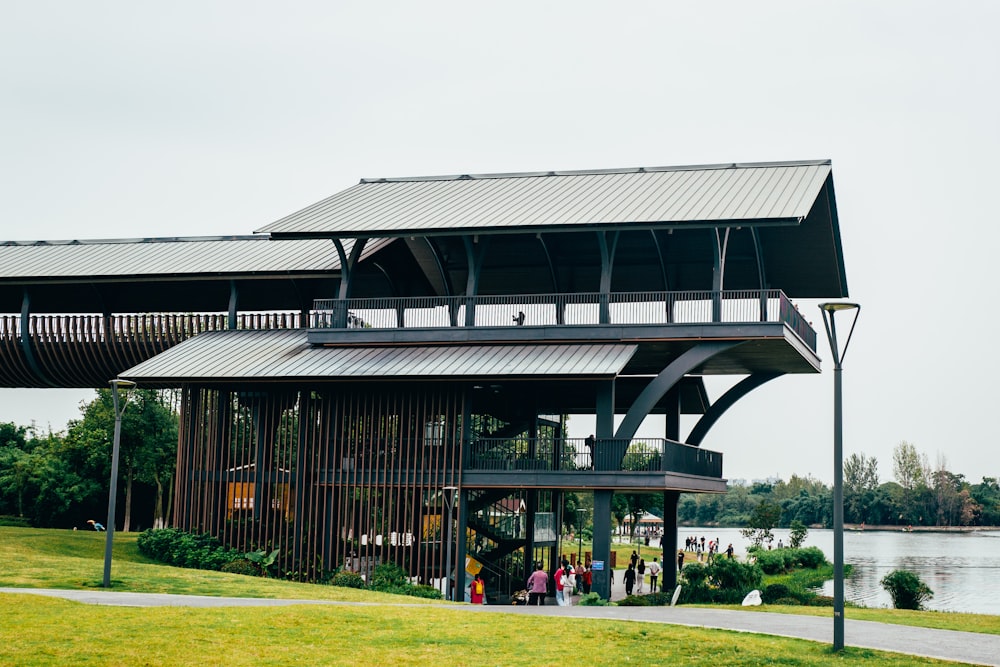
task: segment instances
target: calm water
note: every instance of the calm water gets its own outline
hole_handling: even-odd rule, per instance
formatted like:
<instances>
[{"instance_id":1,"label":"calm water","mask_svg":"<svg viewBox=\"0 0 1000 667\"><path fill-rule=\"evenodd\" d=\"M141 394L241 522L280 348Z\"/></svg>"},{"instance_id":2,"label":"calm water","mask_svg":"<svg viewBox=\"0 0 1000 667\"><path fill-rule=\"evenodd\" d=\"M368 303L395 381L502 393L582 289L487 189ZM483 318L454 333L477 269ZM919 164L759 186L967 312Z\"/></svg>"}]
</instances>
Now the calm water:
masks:
<instances>
[{"instance_id":1,"label":"calm water","mask_svg":"<svg viewBox=\"0 0 1000 667\"><path fill-rule=\"evenodd\" d=\"M926 604L926 608L943 611L958 611L1000 615L1000 531L961 533L890 532L870 531L846 531L844 537L845 563L855 566L851 576L845 580L845 596L848 601L871 607L892 607L891 599L878 582L893 569L907 569L917 574L934 592L934 597ZM723 549L731 541L739 554L745 554L748 543L736 529L684 528L679 529L680 544L689 535L705 536L706 540L719 537ZM803 546L819 547L831 562L833 558L833 531L811 529ZM788 531L775 531L776 538L787 544ZM827 582L824 593L832 596L832 582Z\"/></svg>"}]
</instances>

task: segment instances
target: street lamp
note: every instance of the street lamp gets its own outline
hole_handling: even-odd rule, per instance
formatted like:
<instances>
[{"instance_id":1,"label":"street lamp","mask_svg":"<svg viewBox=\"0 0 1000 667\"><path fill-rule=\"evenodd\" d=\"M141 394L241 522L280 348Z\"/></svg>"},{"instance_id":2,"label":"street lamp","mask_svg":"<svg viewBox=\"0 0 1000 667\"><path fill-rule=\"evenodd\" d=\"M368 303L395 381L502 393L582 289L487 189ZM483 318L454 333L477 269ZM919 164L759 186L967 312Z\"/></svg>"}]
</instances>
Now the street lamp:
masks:
<instances>
[{"instance_id":1,"label":"street lamp","mask_svg":"<svg viewBox=\"0 0 1000 667\"><path fill-rule=\"evenodd\" d=\"M454 596L452 595L451 580L452 538L452 516L454 504L455 492L459 489L454 486L447 486L443 488L447 512L447 528L446 532L447 538L445 580L445 598L454 602Z\"/></svg>"},{"instance_id":2,"label":"street lamp","mask_svg":"<svg viewBox=\"0 0 1000 667\"><path fill-rule=\"evenodd\" d=\"M841 374L843 358L849 345L860 310L860 304L847 302L819 304L834 362L834 483L833 506L834 550L834 625L833 651L841 651L844 647L844 596L843 493L842 380ZM842 352L838 346L835 316L838 311L854 310L854 316Z\"/></svg>"},{"instance_id":3,"label":"street lamp","mask_svg":"<svg viewBox=\"0 0 1000 667\"><path fill-rule=\"evenodd\" d=\"M127 380L115 379L110 381L112 392L115 420L110 485L108 505L108 515L106 523L106 538L103 579L103 587L110 588L111 584L111 570L113 539L115 527L116 502L119 456L121 432L121 419L128 402L128 393L126 393L125 400L120 402L119 397L119 389L123 389L127 392L135 387L135 383Z\"/></svg>"}]
</instances>

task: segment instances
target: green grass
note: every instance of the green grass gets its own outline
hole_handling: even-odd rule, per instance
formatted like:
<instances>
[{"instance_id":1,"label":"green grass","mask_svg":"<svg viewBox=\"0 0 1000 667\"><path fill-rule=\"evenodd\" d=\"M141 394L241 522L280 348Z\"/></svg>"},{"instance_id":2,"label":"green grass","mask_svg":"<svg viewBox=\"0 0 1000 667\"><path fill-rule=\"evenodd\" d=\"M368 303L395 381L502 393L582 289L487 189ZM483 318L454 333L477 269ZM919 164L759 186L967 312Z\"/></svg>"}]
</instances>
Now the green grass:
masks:
<instances>
[{"instance_id":1,"label":"green grass","mask_svg":"<svg viewBox=\"0 0 1000 667\"><path fill-rule=\"evenodd\" d=\"M434 601L347 588L299 583L280 580L174 567L158 564L139 553L136 544L138 533L115 533L111 577L112 589L123 591L221 596L380 602L387 600L434 604ZM103 564L106 534L96 532L0 527L0 586L9 587L80 589L100 587L103 581Z\"/></svg>"},{"instance_id":2,"label":"green grass","mask_svg":"<svg viewBox=\"0 0 1000 667\"><path fill-rule=\"evenodd\" d=\"M572 621L567 642L551 642L555 620L550 617L509 617L464 612L462 606L357 590L175 568L152 563L137 552L135 533L115 536L113 579L114 590L374 602L373 606L317 606L205 608L137 608L85 605L69 601L17 594L0 594L0 603L9 610L0 626L0 663L24 665L175 665L380 664L528 665L584 662L589 665L703 665L710 655L712 663L731 665L923 665L951 663L852 648L836 656L825 644L785 638L657 624L583 619ZM104 534L0 527L0 586L84 589L99 586L103 575ZM860 611L872 612L871 620L906 622L915 625L996 632L997 617L849 609L848 618L861 618ZM769 611L829 615L831 610L797 607L773 608Z\"/></svg>"},{"instance_id":3,"label":"green grass","mask_svg":"<svg viewBox=\"0 0 1000 667\"><path fill-rule=\"evenodd\" d=\"M710 663L731 666L772 665L872 665L887 666L956 664L851 648L834 656L827 645L800 640L654 624L580 619L565 627L566 641L552 641L555 620L550 617L510 617L469 613L442 605L420 608L385 606L345 607L296 606L275 608L137 608L86 606L62 600L23 595L1 595L0 600L17 613L8 614L0 629L4 664L33 665L277 665L294 664L367 665L531 665L554 664L621 665L626 664L692 666Z\"/></svg>"}]
</instances>

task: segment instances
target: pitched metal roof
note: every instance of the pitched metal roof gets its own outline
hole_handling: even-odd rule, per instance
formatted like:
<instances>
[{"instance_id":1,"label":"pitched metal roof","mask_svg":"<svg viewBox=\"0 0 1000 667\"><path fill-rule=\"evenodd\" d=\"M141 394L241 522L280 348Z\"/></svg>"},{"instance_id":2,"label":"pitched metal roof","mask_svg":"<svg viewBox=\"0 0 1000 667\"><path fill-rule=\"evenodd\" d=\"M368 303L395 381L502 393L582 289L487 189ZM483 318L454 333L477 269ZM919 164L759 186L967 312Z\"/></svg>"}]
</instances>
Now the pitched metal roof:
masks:
<instances>
[{"instance_id":1,"label":"pitched metal roof","mask_svg":"<svg viewBox=\"0 0 1000 667\"><path fill-rule=\"evenodd\" d=\"M240 330L203 333L122 373L121 378L164 387L172 382L270 380L320 380L390 378L409 378L573 376L610 377L621 371L637 348L631 344L564 345L507 345L372 347L319 347L308 344L306 330Z\"/></svg>"},{"instance_id":2,"label":"pitched metal roof","mask_svg":"<svg viewBox=\"0 0 1000 667\"><path fill-rule=\"evenodd\" d=\"M609 226L631 223L685 224L731 222L740 224L795 223L806 217L831 173L831 161L760 163L590 171L476 175L390 179L363 179L359 184L259 229L276 236L325 236L349 237L494 231Z\"/></svg>"},{"instance_id":3,"label":"pitched metal roof","mask_svg":"<svg viewBox=\"0 0 1000 667\"><path fill-rule=\"evenodd\" d=\"M340 267L336 252L329 240L272 240L264 236L233 236L225 237L163 238L110 240L6 242L0 243L0 280L47 280L65 278L108 278L192 275L291 274L314 274L338 271ZM364 256L371 255L391 240L365 246ZM350 245L344 244L349 253Z\"/></svg>"}]
</instances>

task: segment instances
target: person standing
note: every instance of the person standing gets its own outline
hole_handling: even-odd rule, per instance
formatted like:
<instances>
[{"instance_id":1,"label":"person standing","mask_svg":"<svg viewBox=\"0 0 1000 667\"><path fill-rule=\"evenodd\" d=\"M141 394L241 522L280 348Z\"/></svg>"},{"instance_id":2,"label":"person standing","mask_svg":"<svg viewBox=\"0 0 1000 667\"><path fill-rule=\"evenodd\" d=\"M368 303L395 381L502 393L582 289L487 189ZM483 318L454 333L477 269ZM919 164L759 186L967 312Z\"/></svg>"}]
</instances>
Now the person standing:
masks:
<instances>
[{"instance_id":1,"label":"person standing","mask_svg":"<svg viewBox=\"0 0 1000 667\"><path fill-rule=\"evenodd\" d=\"M678 573L682 573L685 556L684 550L678 550L677 561Z\"/></svg>"},{"instance_id":2,"label":"person standing","mask_svg":"<svg viewBox=\"0 0 1000 667\"><path fill-rule=\"evenodd\" d=\"M536 564L536 569L528 579L526 587L529 593L529 605L538 606L544 606L544 600L547 594L549 577L545 571L541 562Z\"/></svg>"},{"instance_id":3,"label":"person standing","mask_svg":"<svg viewBox=\"0 0 1000 667\"><path fill-rule=\"evenodd\" d=\"M554 571L553 576L556 592L556 602L558 606L565 606L564 593L564 583L563 570L569 564L564 562L564 564L559 567Z\"/></svg>"},{"instance_id":4,"label":"person standing","mask_svg":"<svg viewBox=\"0 0 1000 667\"><path fill-rule=\"evenodd\" d=\"M640 558L636 569L637 573L637 593L643 593L646 566L644 558Z\"/></svg>"},{"instance_id":5,"label":"person standing","mask_svg":"<svg viewBox=\"0 0 1000 667\"><path fill-rule=\"evenodd\" d=\"M583 590L584 594L588 594L591 592L592 582L592 577L591 562L587 561L584 568L583 575Z\"/></svg>"},{"instance_id":6,"label":"person standing","mask_svg":"<svg viewBox=\"0 0 1000 667\"><path fill-rule=\"evenodd\" d=\"M657 587L658 579L658 575L660 571L660 566L657 557L654 557L652 562L649 566L650 592L655 594Z\"/></svg>"},{"instance_id":7,"label":"person standing","mask_svg":"<svg viewBox=\"0 0 1000 667\"><path fill-rule=\"evenodd\" d=\"M630 563L623 576L624 586L625 584L626 595L630 596L633 594L633 590L636 578L636 573L634 568L631 563Z\"/></svg>"},{"instance_id":8,"label":"person standing","mask_svg":"<svg viewBox=\"0 0 1000 667\"><path fill-rule=\"evenodd\" d=\"M734 549L732 544L730 543L727 548L726 551L726 555L728 559L733 559L734 557Z\"/></svg>"},{"instance_id":9,"label":"person standing","mask_svg":"<svg viewBox=\"0 0 1000 667\"><path fill-rule=\"evenodd\" d=\"M477 573L470 586L470 602L473 604L485 604L485 583L480 573Z\"/></svg>"},{"instance_id":10,"label":"person standing","mask_svg":"<svg viewBox=\"0 0 1000 667\"><path fill-rule=\"evenodd\" d=\"M576 580L573 568L567 564L563 570L563 592L564 606L572 606L573 593L576 585Z\"/></svg>"}]
</instances>

